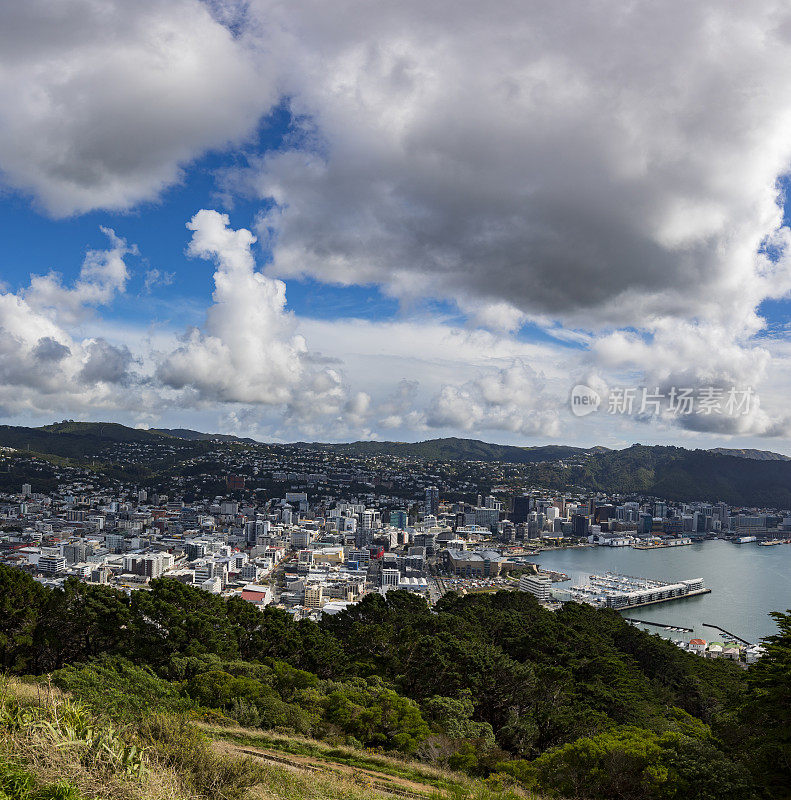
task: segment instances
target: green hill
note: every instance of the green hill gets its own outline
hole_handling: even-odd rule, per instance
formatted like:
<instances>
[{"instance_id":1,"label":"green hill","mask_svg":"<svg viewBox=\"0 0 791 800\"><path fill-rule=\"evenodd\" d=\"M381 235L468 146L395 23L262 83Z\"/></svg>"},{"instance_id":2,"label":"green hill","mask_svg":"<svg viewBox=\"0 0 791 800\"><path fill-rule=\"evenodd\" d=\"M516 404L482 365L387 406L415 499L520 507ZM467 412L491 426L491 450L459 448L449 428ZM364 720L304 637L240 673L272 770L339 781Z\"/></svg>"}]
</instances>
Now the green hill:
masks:
<instances>
[{"instance_id":1,"label":"green hill","mask_svg":"<svg viewBox=\"0 0 791 800\"><path fill-rule=\"evenodd\" d=\"M723 501L732 505L763 506L778 508L791 508L791 461L765 461L720 454L705 450L687 450L679 447L647 446L637 444L625 449L593 455L581 465L556 471L554 480L607 492L638 493L676 500L696 500Z\"/></svg>"},{"instance_id":2,"label":"green hill","mask_svg":"<svg viewBox=\"0 0 791 800\"><path fill-rule=\"evenodd\" d=\"M757 460L780 461L791 461L791 457L786 455L769 451L755 449L723 448L711 448L708 452L724 455L728 455Z\"/></svg>"},{"instance_id":3,"label":"green hill","mask_svg":"<svg viewBox=\"0 0 791 800\"><path fill-rule=\"evenodd\" d=\"M561 445L551 445L531 447L523 447L493 444L478 440L450 437L413 443L397 442L360 441L341 444L307 443L298 443L299 446L325 449L341 454L360 456L371 456L388 455L435 460L461 460L491 462L503 462L523 464L558 460L583 455L591 451L576 447Z\"/></svg>"},{"instance_id":4,"label":"green hill","mask_svg":"<svg viewBox=\"0 0 791 800\"><path fill-rule=\"evenodd\" d=\"M186 440L191 441L208 441L235 442L249 444L257 444L260 443L251 438L243 438L228 434L210 433L205 433L189 429L178 428L172 429L158 428L160 429L151 429L151 432Z\"/></svg>"},{"instance_id":5,"label":"green hill","mask_svg":"<svg viewBox=\"0 0 791 800\"><path fill-rule=\"evenodd\" d=\"M131 428L114 423L73 422L69 421L35 428L0 425L0 445L33 452L71 458L84 458L97 454L101 448L112 442L163 442L168 438L163 434Z\"/></svg>"},{"instance_id":6,"label":"green hill","mask_svg":"<svg viewBox=\"0 0 791 800\"><path fill-rule=\"evenodd\" d=\"M715 450L689 450L678 447L636 445L620 450L553 445L526 447L493 444L474 439L446 438L413 443L364 441L342 444L308 443L281 446L287 448L315 449L362 459L389 456L439 461L499 462L520 465L526 483L558 490L580 490L653 496L679 501L692 500L724 501L732 505L791 508L791 459L762 451ZM278 447L228 435L202 433L186 429L138 430L114 423L67 421L36 428L0 426L0 444L20 451L80 460L107 455L113 443L138 443L159 446L166 453L156 466L164 476L178 473L181 458L201 455L219 444L269 449ZM176 454L167 455L175 445Z\"/></svg>"}]
</instances>

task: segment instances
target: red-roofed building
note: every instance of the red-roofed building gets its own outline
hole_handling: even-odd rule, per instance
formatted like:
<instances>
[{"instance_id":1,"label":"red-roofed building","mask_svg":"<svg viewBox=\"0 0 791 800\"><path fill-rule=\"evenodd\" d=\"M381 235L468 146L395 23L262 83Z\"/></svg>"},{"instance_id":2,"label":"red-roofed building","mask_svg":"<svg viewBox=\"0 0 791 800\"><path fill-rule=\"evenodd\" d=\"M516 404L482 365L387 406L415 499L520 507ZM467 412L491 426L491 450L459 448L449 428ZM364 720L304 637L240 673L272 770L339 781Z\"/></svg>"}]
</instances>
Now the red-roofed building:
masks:
<instances>
[{"instance_id":1,"label":"red-roofed building","mask_svg":"<svg viewBox=\"0 0 791 800\"><path fill-rule=\"evenodd\" d=\"M243 589L241 595L242 599L261 607L268 605L272 600L272 593L269 587L252 584L248 584Z\"/></svg>"}]
</instances>

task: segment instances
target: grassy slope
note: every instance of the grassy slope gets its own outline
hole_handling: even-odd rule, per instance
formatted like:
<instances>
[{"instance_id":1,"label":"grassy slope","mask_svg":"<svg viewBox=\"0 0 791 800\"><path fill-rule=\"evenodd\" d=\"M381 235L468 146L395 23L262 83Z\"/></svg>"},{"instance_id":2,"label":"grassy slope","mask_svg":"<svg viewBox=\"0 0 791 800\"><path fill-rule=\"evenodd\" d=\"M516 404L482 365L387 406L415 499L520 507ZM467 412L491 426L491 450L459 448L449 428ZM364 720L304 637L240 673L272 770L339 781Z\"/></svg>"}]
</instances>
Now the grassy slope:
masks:
<instances>
[{"instance_id":1,"label":"grassy slope","mask_svg":"<svg viewBox=\"0 0 791 800\"><path fill-rule=\"evenodd\" d=\"M136 726L113 724L112 720L100 719L81 704L47 684L0 678L0 787L7 764L31 776L39 788L58 783L60 794L40 795L41 800L81 800L94 797L106 800L337 800L381 800L401 796L441 800L517 800L528 796L419 764L314 741L253 729L199 726L182 718L159 717ZM34 793L10 795L11 800L27 800L39 796ZM271 754L267 757L250 757L257 750Z\"/></svg>"}]
</instances>

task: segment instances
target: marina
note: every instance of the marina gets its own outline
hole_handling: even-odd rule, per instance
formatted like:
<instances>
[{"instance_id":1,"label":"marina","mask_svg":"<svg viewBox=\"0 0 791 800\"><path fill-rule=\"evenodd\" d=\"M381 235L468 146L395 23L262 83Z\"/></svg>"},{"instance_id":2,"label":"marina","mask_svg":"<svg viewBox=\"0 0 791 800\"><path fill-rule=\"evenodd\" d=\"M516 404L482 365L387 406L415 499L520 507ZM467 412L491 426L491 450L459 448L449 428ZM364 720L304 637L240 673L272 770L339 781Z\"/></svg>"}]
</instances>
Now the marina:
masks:
<instances>
[{"instance_id":1,"label":"marina","mask_svg":"<svg viewBox=\"0 0 791 800\"><path fill-rule=\"evenodd\" d=\"M670 583L664 581L609 572L602 574L591 574L587 582L567 589L556 589L552 592L557 599L586 603L597 607L618 609L650 605L711 592L705 586L702 578L685 579Z\"/></svg>"},{"instance_id":2,"label":"marina","mask_svg":"<svg viewBox=\"0 0 791 800\"><path fill-rule=\"evenodd\" d=\"M702 623L704 627L712 628L720 631L724 636L728 640L741 643L747 646L754 646L749 641L726 630L720 626L708 623Z\"/></svg>"},{"instance_id":3,"label":"marina","mask_svg":"<svg viewBox=\"0 0 791 800\"><path fill-rule=\"evenodd\" d=\"M662 605L660 615L655 605L625 609L624 614L632 619L661 620L669 627L693 629L695 637L711 639L711 629L703 626L703 622L717 624L751 642L759 642L761 638L777 632L777 625L768 612L791 609L791 547L747 545L736 545L726 540L710 540L686 546L649 550L628 548L593 547L543 552L533 558L541 569L562 572L570 576L570 582L553 588L587 583L591 574L602 574L609 571L677 582L691 576L701 576L711 592L687 597L682 601ZM654 632L678 640L692 635L651 627Z\"/></svg>"}]
</instances>

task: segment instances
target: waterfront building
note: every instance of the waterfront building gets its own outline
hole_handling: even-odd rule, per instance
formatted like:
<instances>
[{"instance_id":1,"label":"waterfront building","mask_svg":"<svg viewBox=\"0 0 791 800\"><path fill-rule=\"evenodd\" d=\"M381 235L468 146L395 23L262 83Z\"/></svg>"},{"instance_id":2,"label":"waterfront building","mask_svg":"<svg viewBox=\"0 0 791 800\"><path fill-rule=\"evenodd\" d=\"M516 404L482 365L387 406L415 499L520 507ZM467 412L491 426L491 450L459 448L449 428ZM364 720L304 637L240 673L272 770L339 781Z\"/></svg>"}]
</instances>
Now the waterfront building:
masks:
<instances>
[{"instance_id":1,"label":"waterfront building","mask_svg":"<svg viewBox=\"0 0 791 800\"><path fill-rule=\"evenodd\" d=\"M519 591L531 593L537 598L540 603L548 603L551 599L551 594L552 582L550 576L545 573L521 575L519 583Z\"/></svg>"}]
</instances>

